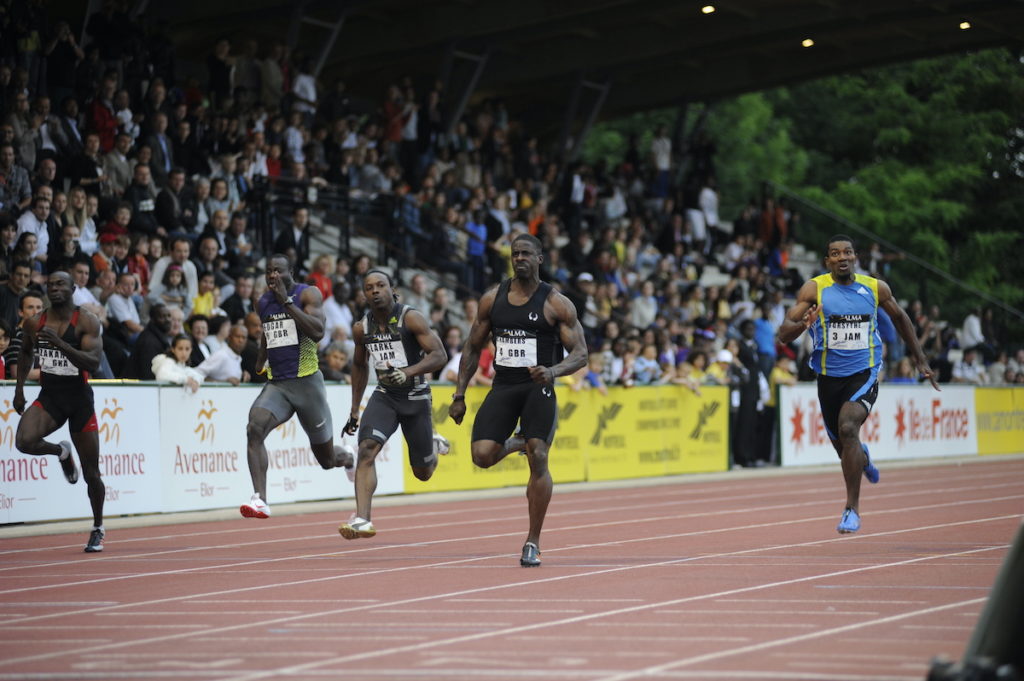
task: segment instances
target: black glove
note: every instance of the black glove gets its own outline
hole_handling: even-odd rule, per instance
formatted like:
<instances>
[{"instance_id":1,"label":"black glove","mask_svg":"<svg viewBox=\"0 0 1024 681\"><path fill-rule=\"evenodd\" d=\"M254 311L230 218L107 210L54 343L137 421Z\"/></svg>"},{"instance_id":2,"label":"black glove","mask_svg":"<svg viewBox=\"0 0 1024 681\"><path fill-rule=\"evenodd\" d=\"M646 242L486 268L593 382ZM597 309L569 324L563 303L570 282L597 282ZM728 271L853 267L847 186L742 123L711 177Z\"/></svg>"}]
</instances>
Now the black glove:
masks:
<instances>
[{"instance_id":1,"label":"black glove","mask_svg":"<svg viewBox=\"0 0 1024 681\"><path fill-rule=\"evenodd\" d=\"M347 435L355 435L357 431L359 418L351 415L349 419L343 429L343 433Z\"/></svg>"}]
</instances>

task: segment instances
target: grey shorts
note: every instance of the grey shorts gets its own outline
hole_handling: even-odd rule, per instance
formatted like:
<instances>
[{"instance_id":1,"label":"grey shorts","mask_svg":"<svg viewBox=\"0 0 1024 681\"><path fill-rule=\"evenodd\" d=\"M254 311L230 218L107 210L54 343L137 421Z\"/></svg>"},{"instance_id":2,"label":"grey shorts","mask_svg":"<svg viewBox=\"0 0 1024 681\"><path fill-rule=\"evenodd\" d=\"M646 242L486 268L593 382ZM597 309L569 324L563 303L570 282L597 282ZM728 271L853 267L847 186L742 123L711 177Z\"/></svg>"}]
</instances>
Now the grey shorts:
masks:
<instances>
[{"instance_id":1,"label":"grey shorts","mask_svg":"<svg viewBox=\"0 0 1024 681\"><path fill-rule=\"evenodd\" d=\"M309 437L311 444L315 445L327 442L333 438L333 426L322 373L318 372L304 377L271 381L266 384L250 409L263 409L271 412L280 423L286 422L293 414L297 415L301 426Z\"/></svg>"},{"instance_id":2,"label":"grey shorts","mask_svg":"<svg viewBox=\"0 0 1024 681\"><path fill-rule=\"evenodd\" d=\"M433 452L433 442L432 401L430 392L410 397L392 395L384 391L374 390L362 415L358 435L359 443L368 438L384 444L401 424L405 439L408 445L410 465L417 468L428 466L435 456Z\"/></svg>"}]
</instances>

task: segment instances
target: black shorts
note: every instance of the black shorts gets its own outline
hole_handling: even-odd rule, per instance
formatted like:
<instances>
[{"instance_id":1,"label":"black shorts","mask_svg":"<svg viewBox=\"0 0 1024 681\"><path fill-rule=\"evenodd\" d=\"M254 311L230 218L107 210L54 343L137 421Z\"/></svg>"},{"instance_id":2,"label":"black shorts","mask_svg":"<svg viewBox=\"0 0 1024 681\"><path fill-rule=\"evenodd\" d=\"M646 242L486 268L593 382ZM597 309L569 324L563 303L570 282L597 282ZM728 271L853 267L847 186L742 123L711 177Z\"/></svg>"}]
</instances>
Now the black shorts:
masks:
<instances>
[{"instance_id":1,"label":"black shorts","mask_svg":"<svg viewBox=\"0 0 1024 681\"><path fill-rule=\"evenodd\" d=\"M842 406L847 402L856 402L862 405L870 415L878 393L877 370L868 369L849 376L837 377L819 375L817 380L818 396L825 427L829 437L834 443L838 443L839 416Z\"/></svg>"},{"instance_id":2,"label":"black shorts","mask_svg":"<svg viewBox=\"0 0 1024 681\"><path fill-rule=\"evenodd\" d=\"M95 412L93 391L87 384L71 389L42 388L34 403L51 416L58 426L62 425L67 422L71 433L99 431Z\"/></svg>"},{"instance_id":3,"label":"black shorts","mask_svg":"<svg viewBox=\"0 0 1024 681\"><path fill-rule=\"evenodd\" d=\"M557 424L557 400L552 385L525 382L513 384L496 385L490 390L475 417L472 436L472 441L487 440L503 443L512 435L518 422L521 436L527 439L540 439L552 444Z\"/></svg>"},{"instance_id":4,"label":"black shorts","mask_svg":"<svg viewBox=\"0 0 1024 681\"><path fill-rule=\"evenodd\" d=\"M433 450L432 400L430 390L417 395L398 396L376 389L371 396L362 415L358 433L359 443L369 438L384 445L400 424L409 450L409 462L414 468L425 467L436 457Z\"/></svg>"}]
</instances>

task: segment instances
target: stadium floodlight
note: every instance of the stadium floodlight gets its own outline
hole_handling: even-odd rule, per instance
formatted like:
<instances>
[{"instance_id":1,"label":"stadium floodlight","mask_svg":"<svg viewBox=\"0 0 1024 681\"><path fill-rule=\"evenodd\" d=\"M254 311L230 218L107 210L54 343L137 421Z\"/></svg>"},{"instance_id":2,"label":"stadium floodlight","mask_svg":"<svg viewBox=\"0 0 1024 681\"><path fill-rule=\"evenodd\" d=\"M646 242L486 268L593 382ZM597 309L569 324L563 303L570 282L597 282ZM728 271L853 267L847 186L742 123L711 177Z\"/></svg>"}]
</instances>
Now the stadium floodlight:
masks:
<instances>
[{"instance_id":1,"label":"stadium floodlight","mask_svg":"<svg viewBox=\"0 0 1024 681\"><path fill-rule=\"evenodd\" d=\"M813 39L809 38L806 38L802 40L801 44L804 48L808 48L814 46L815 43Z\"/></svg>"},{"instance_id":2,"label":"stadium floodlight","mask_svg":"<svg viewBox=\"0 0 1024 681\"><path fill-rule=\"evenodd\" d=\"M971 28L971 25L969 21L965 20L964 20L959 23L959 28L962 30L967 30Z\"/></svg>"},{"instance_id":3,"label":"stadium floodlight","mask_svg":"<svg viewBox=\"0 0 1024 681\"><path fill-rule=\"evenodd\" d=\"M701 12L705 14L711 14L715 12L716 10L715 6L711 5L706 5L701 8Z\"/></svg>"}]
</instances>

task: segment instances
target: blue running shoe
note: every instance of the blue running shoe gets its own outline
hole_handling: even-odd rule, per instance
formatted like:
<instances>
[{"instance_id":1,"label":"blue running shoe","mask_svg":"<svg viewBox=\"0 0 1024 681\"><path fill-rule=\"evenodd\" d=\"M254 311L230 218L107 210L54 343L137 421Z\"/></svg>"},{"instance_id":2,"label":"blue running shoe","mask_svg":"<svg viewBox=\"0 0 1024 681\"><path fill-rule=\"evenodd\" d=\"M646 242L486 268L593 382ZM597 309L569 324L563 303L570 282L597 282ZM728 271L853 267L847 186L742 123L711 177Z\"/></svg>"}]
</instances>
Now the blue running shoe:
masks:
<instances>
[{"instance_id":1,"label":"blue running shoe","mask_svg":"<svg viewBox=\"0 0 1024 681\"><path fill-rule=\"evenodd\" d=\"M855 533L860 529L860 519L857 511L851 508L846 508L843 514L840 522L836 529L840 534Z\"/></svg>"},{"instance_id":2,"label":"blue running shoe","mask_svg":"<svg viewBox=\"0 0 1024 681\"><path fill-rule=\"evenodd\" d=\"M867 462L865 465L863 470L865 478L872 484L878 483L880 478L880 471L871 461L869 451L867 445L862 443L862 448L864 452Z\"/></svg>"}]
</instances>

